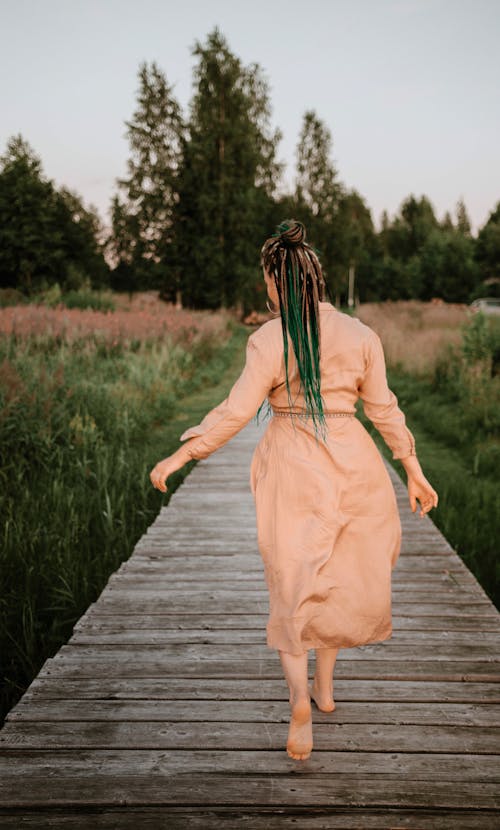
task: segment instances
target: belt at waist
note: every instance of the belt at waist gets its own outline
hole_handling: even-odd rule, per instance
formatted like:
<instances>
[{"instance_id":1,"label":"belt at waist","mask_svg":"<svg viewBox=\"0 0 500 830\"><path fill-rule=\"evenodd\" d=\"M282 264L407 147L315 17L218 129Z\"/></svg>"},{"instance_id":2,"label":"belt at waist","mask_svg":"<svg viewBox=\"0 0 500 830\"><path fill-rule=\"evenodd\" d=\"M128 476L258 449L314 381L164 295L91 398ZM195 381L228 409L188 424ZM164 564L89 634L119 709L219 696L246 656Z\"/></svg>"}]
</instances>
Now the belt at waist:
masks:
<instances>
[{"instance_id":1,"label":"belt at waist","mask_svg":"<svg viewBox=\"0 0 500 830\"><path fill-rule=\"evenodd\" d=\"M289 417L295 415L304 417L306 411L295 411L288 409L280 410L272 407L273 415L278 416L282 416ZM325 417L343 417L347 416L354 417L356 413L355 412L338 410L324 410Z\"/></svg>"}]
</instances>

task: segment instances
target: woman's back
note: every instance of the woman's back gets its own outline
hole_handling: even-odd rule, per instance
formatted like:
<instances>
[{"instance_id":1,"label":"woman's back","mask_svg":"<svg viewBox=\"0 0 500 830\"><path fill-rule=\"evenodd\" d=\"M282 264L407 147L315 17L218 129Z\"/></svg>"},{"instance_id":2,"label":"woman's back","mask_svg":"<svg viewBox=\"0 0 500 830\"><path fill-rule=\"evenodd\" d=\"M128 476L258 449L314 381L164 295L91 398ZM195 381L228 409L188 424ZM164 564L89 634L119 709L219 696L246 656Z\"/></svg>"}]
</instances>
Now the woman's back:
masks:
<instances>
[{"instance_id":1,"label":"woman's back","mask_svg":"<svg viewBox=\"0 0 500 830\"><path fill-rule=\"evenodd\" d=\"M354 405L358 397L358 388L364 376L370 340L374 333L359 320L337 310L331 303L319 301L319 308L321 339L320 358L321 382L321 392L325 409L354 411ZM261 336L269 340L269 349L277 349L281 356L281 364L275 387L270 392L268 398L274 408L290 408L285 381L285 370L282 328L280 318L267 322L260 330ZM305 408L305 402L300 387L297 363L290 343L288 352L290 389L294 407L300 410Z\"/></svg>"},{"instance_id":2,"label":"woman's back","mask_svg":"<svg viewBox=\"0 0 500 830\"><path fill-rule=\"evenodd\" d=\"M380 339L374 331L358 319L339 311L331 303L319 301L319 310L321 337L320 358L321 388L324 410L328 412L356 412L355 404L358 398L362 399L365 413L379 431L393 452L393 459L415 454L414 436L407 427L404 414L399 407L396 395L388 388L384 354ZM275 411L291 411L285 380L284 350L281 321L276 319L263 325L253 336L259 344L260 353L274 368L274 378L268 394L269 403ZM288 357L289 365L289 381L293 411L304 412L305 402L300 386L297 363L290 344Z\"/></svg>"}]
</instances>

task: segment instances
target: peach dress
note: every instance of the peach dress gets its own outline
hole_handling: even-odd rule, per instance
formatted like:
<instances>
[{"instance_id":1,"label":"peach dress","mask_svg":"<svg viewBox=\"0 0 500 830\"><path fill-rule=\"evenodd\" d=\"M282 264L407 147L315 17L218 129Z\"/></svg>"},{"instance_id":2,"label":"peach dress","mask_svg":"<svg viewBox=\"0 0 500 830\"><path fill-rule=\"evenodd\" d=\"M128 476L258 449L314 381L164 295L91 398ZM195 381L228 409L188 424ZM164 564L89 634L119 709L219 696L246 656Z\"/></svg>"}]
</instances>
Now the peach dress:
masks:
<instances>
[{"instance_id":1,"label":"peach dress","mask_svg":"<svg viewBox=\"0 0 500 830\"><path fill-rule=\"evenodd\" d=\"M250 468L250 486L255 502L258 542L271 604L267 626L267 646L298 655L311 648L356 646L389 638L392 633L391 600L391 572L400 553L401 525L393 486L379 450L367 430L355 415L355 403L360 396L365 412L392 451L393 459L415 455L415 442L393 392L388 388L384 355L380 337L369 327L325 301L319 303L321 338L321 390L325 411L350 413L327 417L327 442L315 437L312 420L273 414L254 451ZM204 459L224 444L250 421L266 398L274 411L290 411L286 384L281 319L275 317L248 337L245 366L226 399L208 413L199 424L186 430L179 440L197 437L186 447L192 458ZM294 412L304 410L305 402L299 391L297 366L289 339L289 375Z\"/></svg>"}]
</instances>

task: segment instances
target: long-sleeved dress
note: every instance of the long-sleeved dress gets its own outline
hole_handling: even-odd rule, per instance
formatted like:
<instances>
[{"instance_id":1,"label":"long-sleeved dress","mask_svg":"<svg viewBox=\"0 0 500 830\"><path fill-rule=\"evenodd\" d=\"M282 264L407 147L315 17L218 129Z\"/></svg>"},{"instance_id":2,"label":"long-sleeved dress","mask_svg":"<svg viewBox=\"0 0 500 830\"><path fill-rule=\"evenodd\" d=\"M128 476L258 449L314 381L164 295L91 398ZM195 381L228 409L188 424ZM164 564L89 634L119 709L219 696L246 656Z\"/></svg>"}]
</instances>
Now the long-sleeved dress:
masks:
<instances>
[{"instance_id":1,"label":"long-sleeved dress","mask_svg":"<svg viewBox=\"0 0 500 830\"><path fill-rule=\"evenodd\" d=\"M280 317L267 322L248 337L245 367L224 401L210 411L199 424L184 431L180 440L197 437L186 446L191 458L204 459L228 441L251 420L267 397L274 412L254 451L250 468L250 486L255 502L258 540L270 602L266 644L271 648L299 654L310 648L356 646L389 638L392 633L391 598L391 572L400 553L401 525L393 486L377 446L355 414L355 403L360 396L365 412L392 451L393 459L415 455L415 442L394 393L388 388L384 353L379 336L361 321L337 310L330 302L320 302L321 354L321 391L326 411L351 413L344 416L327 416L327 442L316 438L312 421L275 413L290 410L285 380L283 338ZM302 411L306 405L300 392L296 359L289 339L289 377L294 411Z\"/></svg>"}]
</instances>

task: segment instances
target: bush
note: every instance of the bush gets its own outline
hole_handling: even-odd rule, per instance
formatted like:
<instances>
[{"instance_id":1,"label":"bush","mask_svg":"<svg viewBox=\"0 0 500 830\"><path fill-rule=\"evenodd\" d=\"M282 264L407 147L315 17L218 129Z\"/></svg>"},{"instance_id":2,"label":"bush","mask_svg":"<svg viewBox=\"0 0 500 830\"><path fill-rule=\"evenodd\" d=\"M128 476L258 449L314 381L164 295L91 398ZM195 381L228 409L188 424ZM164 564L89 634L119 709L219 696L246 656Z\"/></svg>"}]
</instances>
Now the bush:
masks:
<instances>
[{"instance_id":1,"label":"bush","mask_svg":"<svg viewBox=\"0 0 500 830\"><path fill-rule=\"evenodd\" d=\"M5 308L10 306L14 306L24 304L28 301L25 295L17 289L13 288L0 288L0 308Z\"/></svg>"},{"instance_id":2,"label":"bush","mask_svg":"<svg viewBox=\"0 0 500 830\"><path fill-rule=\"evenodd\" d=\"M115 304L111 296L89 290L80 290L66 292L62 295L61 300L62 304L67 308L88 309L107 312L115 310Z\"/></svg>"},{"instance_id":3,"label":"bush","mask_svg":"<svg viewBox=\"0 0 500 830\"><path fill-rule=\"evenodd\" d=\"M40 291L32 297L30 301L34 304L47 306L51 308L57 308L61 306L70 309L74 309L102 311L106 312L115 310L115 303L110 292L107 293L95 291L90 288L90 283L87 281L83 286L77 289L63 291L58 281Z\"/></svg>"}]
</instances>

